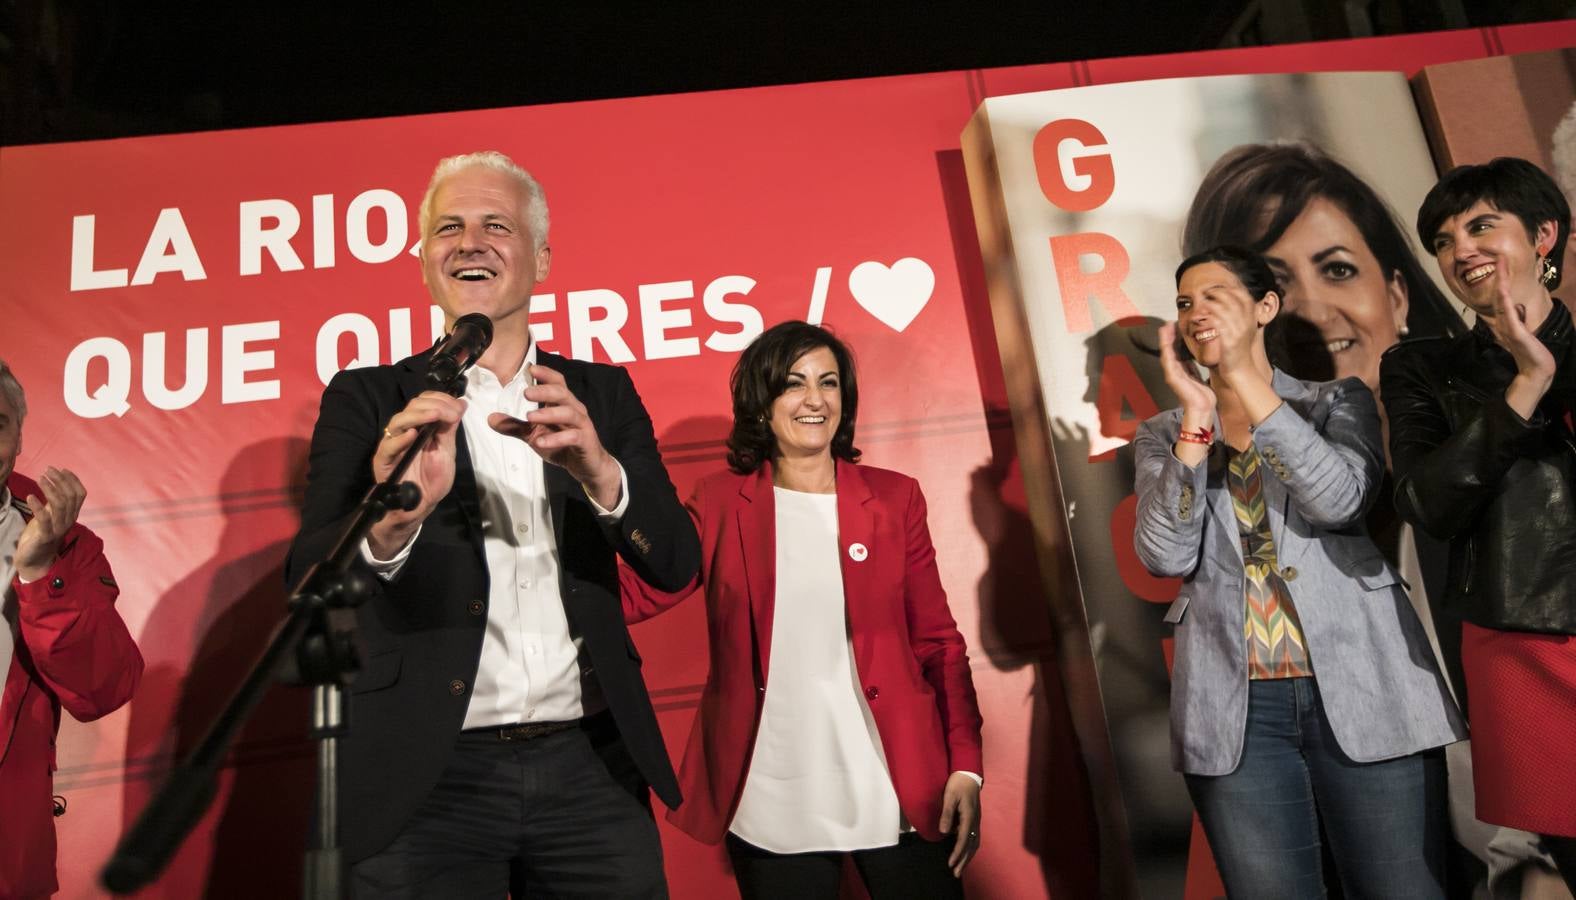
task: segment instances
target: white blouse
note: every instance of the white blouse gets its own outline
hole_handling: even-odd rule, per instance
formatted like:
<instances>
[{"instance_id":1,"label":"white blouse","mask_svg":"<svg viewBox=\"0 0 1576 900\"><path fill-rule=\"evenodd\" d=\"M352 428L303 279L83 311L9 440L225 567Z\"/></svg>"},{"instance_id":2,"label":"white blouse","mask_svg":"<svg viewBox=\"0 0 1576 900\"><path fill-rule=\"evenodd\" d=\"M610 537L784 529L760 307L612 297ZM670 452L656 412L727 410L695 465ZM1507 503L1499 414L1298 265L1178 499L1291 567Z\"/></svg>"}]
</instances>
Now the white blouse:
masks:
<instances>
[{"instance_id":1,"label":"white blouse","mask_svg":"<svg viewBox=\"0 0 1576 900\"><path fill-rule=\"evenodd\" d=\"M765 699L748 774L730 830L746 842L775 853L858 850L894 845L905 826L875 723L857 677L845 608L839 556L836 495L803 493L774 487L776 510L776 594Z\"/></svg>"}]
</instances>

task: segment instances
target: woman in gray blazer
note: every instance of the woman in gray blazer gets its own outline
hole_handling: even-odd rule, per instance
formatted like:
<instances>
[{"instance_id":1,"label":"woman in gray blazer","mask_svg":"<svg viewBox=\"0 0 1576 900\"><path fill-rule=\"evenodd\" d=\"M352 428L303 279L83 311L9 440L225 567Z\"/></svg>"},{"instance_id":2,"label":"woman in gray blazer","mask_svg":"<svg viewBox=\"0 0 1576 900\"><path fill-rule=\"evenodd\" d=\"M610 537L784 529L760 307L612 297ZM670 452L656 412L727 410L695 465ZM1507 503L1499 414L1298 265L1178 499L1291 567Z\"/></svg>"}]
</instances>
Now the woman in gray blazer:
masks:
<instances>
[{"instance_id":1,"label":"woman in gray blazer","mask_svg":"<svg viewBox=\"0 0 1576 900\"><path fill-rule=\"evenodd\" d=\"M1376 498L1384 464L1379 419L1371 391L1356 377L1328 383L1302 382L1270 367L1263 332L1280 309L1278 286L1264 260L1250 251L1224 246L1191 256L1177 269L1177 323L1162 330L1161 353L1168 383L1183 405L1145 421L1136 436L1138 514L1134 546L1151 573L1184 579L1166 620L1177 625L1171 709L1173 764L1184 776L1231 897L1322 897L1321 824L1346 894L1353 897L1441 897L1446 836L1443 755L1429 751L1465 737L1465 731L1399 577L1365 533L1363 516ZM1189 355L1209 372L1207 384L1196 377L1181 357Z\"/></svg>"}]
</instances>

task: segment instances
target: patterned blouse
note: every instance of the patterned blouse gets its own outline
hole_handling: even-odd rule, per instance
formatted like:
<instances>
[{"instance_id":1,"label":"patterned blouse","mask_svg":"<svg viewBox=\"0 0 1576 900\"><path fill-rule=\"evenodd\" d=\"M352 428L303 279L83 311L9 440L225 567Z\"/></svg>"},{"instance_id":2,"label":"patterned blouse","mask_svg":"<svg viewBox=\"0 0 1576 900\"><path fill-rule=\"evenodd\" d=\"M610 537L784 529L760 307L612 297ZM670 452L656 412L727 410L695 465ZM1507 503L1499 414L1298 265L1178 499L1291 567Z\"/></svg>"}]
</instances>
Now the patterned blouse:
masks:
<instances>
[{"instance_id":1,"label":"patterned blouse","mask_svg":"<svg viewBox=\"0 0 1576 900\"><path fill-rule=\"evenodd\" d=\"M1252 444L1240 452L1228 449L1227 480L1238 524L1245 570L1246 598L1245 633L1249 679L1265 679L1312 676L1312 672L1300 624L1288 587L1279 574L1275 548L1262 491L1261 456Z\"/></svg>"}]
</instances>

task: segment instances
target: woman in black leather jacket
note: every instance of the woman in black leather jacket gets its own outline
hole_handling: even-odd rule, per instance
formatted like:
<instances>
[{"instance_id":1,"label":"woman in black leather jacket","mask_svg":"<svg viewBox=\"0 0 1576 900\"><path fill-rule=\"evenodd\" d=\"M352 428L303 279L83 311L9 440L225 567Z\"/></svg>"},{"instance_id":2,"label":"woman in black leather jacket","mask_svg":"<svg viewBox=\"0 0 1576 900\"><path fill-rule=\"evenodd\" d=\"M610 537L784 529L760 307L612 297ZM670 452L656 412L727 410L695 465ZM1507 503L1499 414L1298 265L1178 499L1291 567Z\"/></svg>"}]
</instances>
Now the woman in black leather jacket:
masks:
<instances>
[{"instance_id":1,"label":"woman in black leather jacket","mask_svg":"<svg viewBox=\"0 0 1576 900\"><path fill-rule=\"evenodd\" d=\"M1571 431L1576 400L1576 352L1570 312L1550 294L1570 229L1570 207L1551 178L1526 160L1500 157L1487 164L1453 169L1431 190L1418 214L1418 237L1433 251L1447 287L1479 316L1473 331L1460 337L1402 343L1382 359L1381 382L1390 419L1390 441L1399 513L1419 528L1451 542L1451 573L1444 603L1465 621L1461 641L1466 687L1472 713L1474 777L1479 819L1540 833L1568 883L1576 890L1576 495L1576 440Z\"/></svg>"}]
</instances>

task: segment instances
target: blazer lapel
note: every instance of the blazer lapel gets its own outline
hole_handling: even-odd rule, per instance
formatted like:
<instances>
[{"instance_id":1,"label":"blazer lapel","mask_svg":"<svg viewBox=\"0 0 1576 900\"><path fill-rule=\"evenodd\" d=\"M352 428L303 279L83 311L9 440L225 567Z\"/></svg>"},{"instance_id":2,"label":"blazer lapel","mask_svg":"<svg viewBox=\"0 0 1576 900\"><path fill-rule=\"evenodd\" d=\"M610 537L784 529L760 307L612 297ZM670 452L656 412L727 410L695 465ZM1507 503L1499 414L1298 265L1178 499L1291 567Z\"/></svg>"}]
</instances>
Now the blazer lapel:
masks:
<instances>
[{"instance_id":1,"label":"blazer lapel","mask_svg":"<svg viewBox=\"0 0 1576 900\"><path fill-rule=\"evenodd\" d=\"M1290 498L1283 482L1271 472L1262 477L1263 489L1267 515L1278 564L1283 567L1291 562L1305 543L1299 541L1290 546L1284 539L1286 521ZM1275 368L1272 374L1272 387L1285 403L1304 418L1308 417L1308 402L1316 396L1303 382Z\"/></svg>"},{"instance_id":2,"label":"blazer lapel","mask_svg":"<svg viewBox=\"0 0 1576 900\"><path fill-rule=\"evenodd\" d=\"M876 499L858 466L839 459L836 463L839 565L842 574L845 614L854 643L856 661L870 658L860 645L861 638L874 632L864 626L864 603L881 595L875 586L880 582L877 573L890 567L894 560L901 562L904 548L879 546L876 541Z\"/></svg>"},{"instance_id":3,"label":"blazer lapel","mask_svg":"<svg viewBox=\"0 0 1576 900\"><path fill-rule=\"evenodd\" d=\"M1261 461L1261 483L1266 515L1278 564L1284 566L1290 561L1287 551L1292 549L1284 539L1284 525L1290 497L1285 485L1271 470L1267 461Z\"/></svg>"},{"instance_id":4,"label":"blazer lapel","mask_svg":"<svg viewBox=\"0 0 1576 900\"><path fill-rule=\"evenodd\" d=\"M735 514L749 594L753 634L756 645L756 682L758 687L765 687L765 674L769 669L775 594L775 500L771 462L765 462L753 476L742 481L739 488L740 499Z\"/></svg>"},{"instance_id":5,"label":"blazer lapel","mask_svg":"<svg viewBox=\"0 0 1576 900\"><path fill-rule=\"evenodd\" d=\"M1243 565L1242 550L1235 510L1230 491L1227 469L1227 445L1222 441L1213 445L1206 460L1206 493L1211 514L1210 523L1206 525L1206 533L1211 523L1218 526L1218 537L1211 542L1217 549L1218 561L1232 570L1240 569ZM1218 546L1223 543L1230 549L1220 552Z\"/></svg>"},{"instance_id":6,"label":"blazer lapel","mask_svg":"<svg viewBox=\"0 0 1576 900\"><path fill-rule=\"evenodd\" d=\"M1242 551L1227 479L1227 456L1228 446L1225 442L1223 426L1217 410L1213 417L1214 434L1220 437L1210 447L1205 461L1206 471L1205 495L1210 512L1210 521L1218 525L1218 535L1212 537L1207 523L1204 552L1209 552L1212 545L1221 564L1240 568L1242 564ZM1218 547L1223 542L1230 548L1222 553ZM1179 413L1176 420L1176 427L1179 433L1181 418Z\"/></svg>"}]
</instances>

